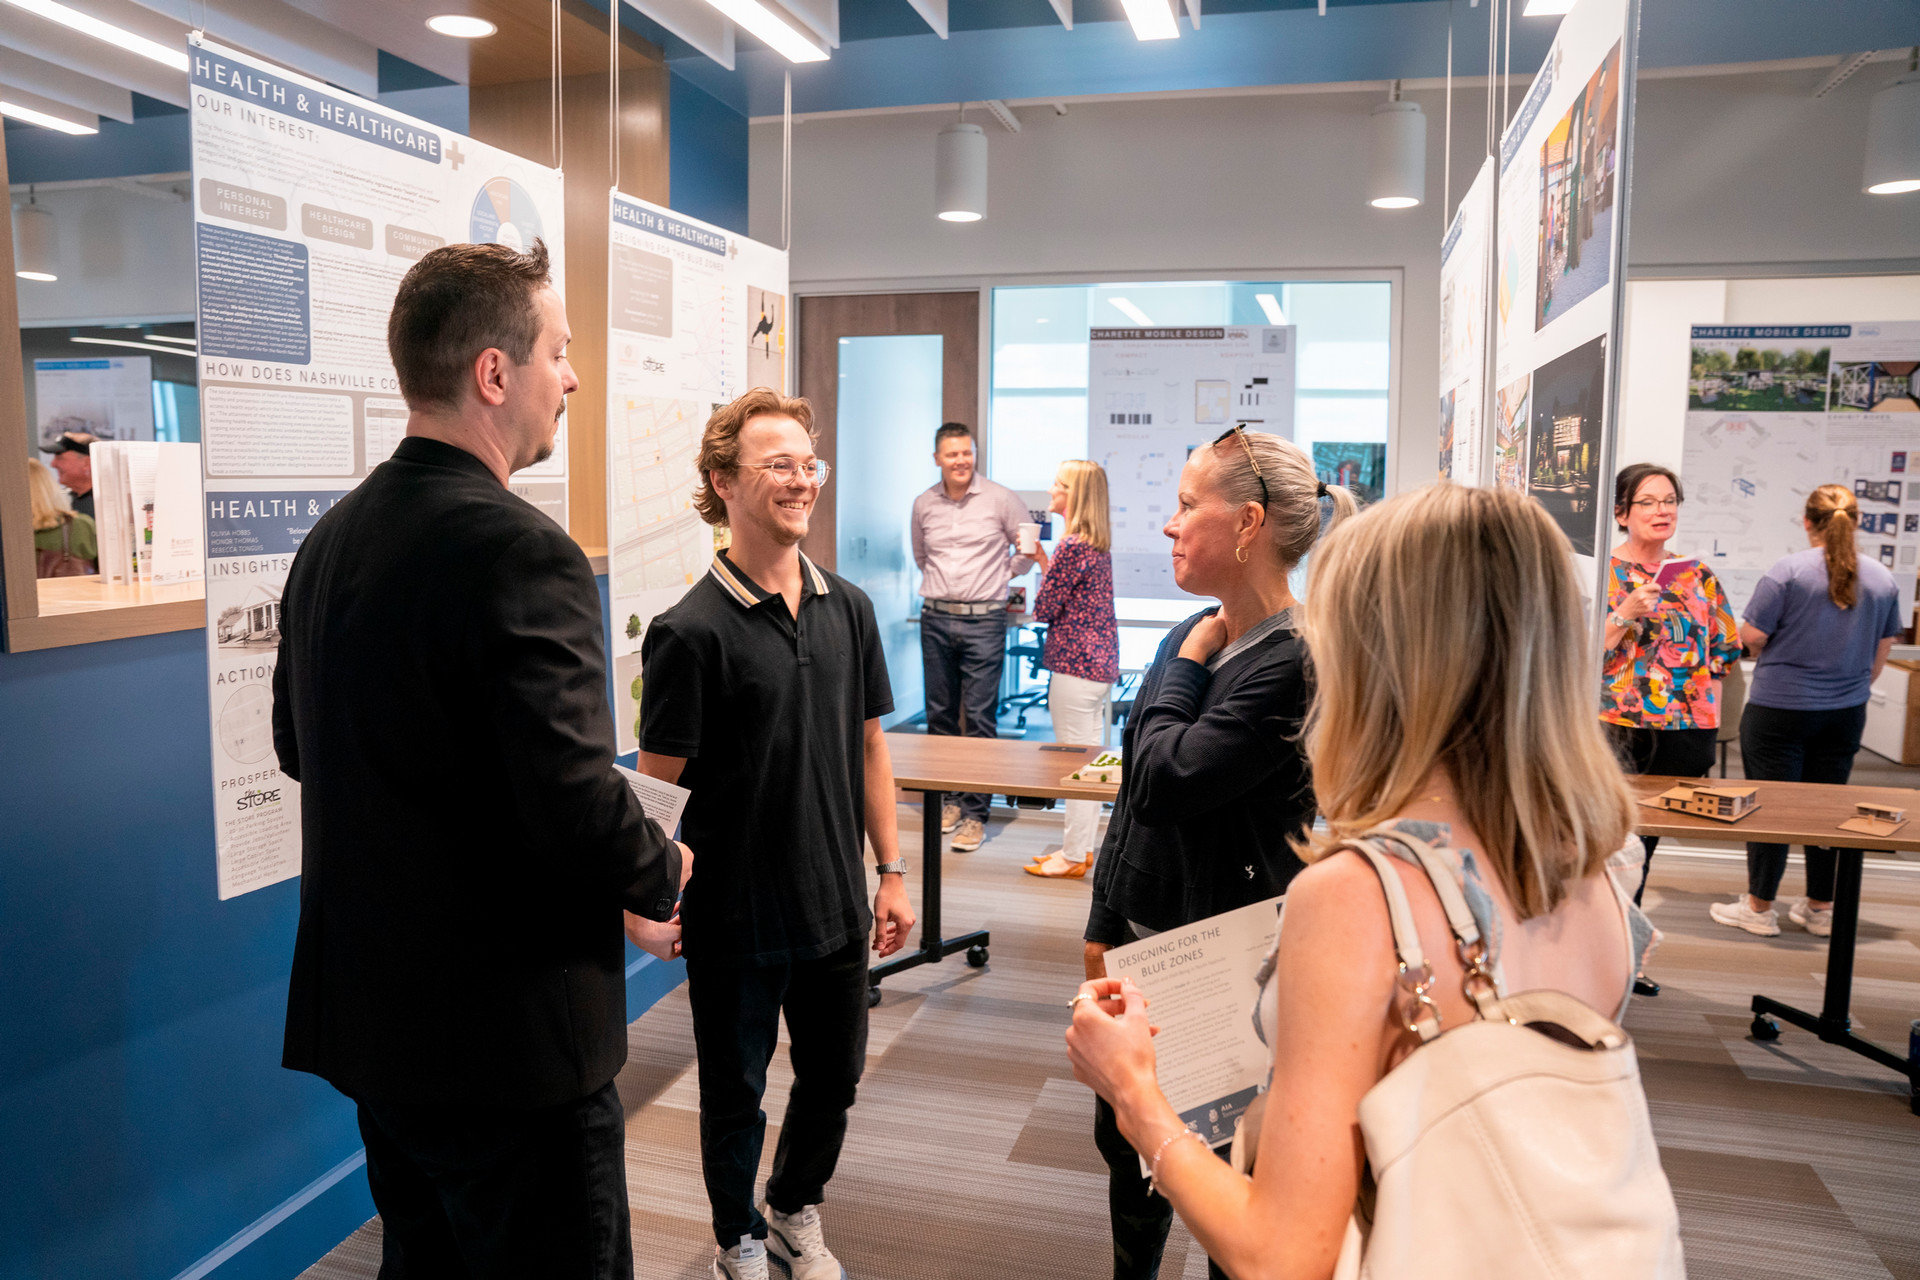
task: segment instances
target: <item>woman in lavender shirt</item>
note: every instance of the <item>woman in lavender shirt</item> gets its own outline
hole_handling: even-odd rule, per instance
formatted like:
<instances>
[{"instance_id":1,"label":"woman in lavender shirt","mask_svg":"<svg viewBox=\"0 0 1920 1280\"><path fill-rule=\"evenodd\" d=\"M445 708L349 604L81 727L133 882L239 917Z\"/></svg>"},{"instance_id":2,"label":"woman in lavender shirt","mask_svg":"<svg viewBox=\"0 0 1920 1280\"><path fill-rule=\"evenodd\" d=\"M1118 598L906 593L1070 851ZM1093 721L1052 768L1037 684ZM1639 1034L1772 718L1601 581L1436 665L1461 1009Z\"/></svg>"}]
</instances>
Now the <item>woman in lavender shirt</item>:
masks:
<instances>
[{"instance_id":1,"label":"woman in lavender shirt","mask_svg":"<svg viewBox=\"0 0 1920 1280\"><path fill-rule=\"evenodd\" d=\"M1855 495L1842 485L1816 487L1804 506L1803 521L1812 546L1779 560L1755 586L1739 628L1741 641L1758 656L1740 731L1744 771L1749 780L1846 784L1861 740L1872 681L1878 677L1903 626L1897 583L1885 566L1859 552L1855 543L1860 514ZM1748 849L1748 893L1732 902L1710 904L1715 921L1763 937L1780 933L1774 903L1787 861L1788 845L1750 841ZM1790 905L1789 919L1815 936L1830 934L1837 858L1835 849L1806 846L1806 895Z\"/></svg>"},{"instance_id":2,"label":"woman in lavender shirt","mask_svg":"<svg viewBox=\"0 0 1920 1280\"><path fill-rule=\"evenodd\" d=\"M1104 708L1118 674L1117 623L1114 600L1107 477L1101 465L1087 460L1064 461L1050 490L1050 511L1064 517L1066 535L1050 558L1043 548L1035 558L1043 576L1033 609L1035 619L1049 624L1042 661L1051 673L1048 704L1058 742L1094 745L1101 740ZM1094 801L1067 801L1064 840L1059 851L1026 867L1028 873L1045 877L1082 878L1092 863L1100 805Z\"/></svg>"}]
</instances>

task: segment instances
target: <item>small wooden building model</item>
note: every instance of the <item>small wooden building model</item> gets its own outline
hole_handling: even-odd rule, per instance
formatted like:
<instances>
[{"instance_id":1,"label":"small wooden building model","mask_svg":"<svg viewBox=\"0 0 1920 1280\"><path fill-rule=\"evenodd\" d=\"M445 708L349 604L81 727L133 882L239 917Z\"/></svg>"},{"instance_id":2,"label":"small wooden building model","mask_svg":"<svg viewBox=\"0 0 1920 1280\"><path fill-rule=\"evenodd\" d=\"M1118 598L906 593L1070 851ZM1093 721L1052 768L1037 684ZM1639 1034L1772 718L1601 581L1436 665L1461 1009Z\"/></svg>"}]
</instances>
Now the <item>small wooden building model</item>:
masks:
<instances>
[{"instance_id":1,"label":"small wooden building model","mask_svg":"<svg viewBox=\"0 0 1920 1280\"><path fill-rule=\"evenodd\" d=\"M1862 802L1856 804L1856 811L1860 816L1884 822L1899 822L1905 819L1905 810L1894 806Z\"/></svg>"},{"instance_id":2,"label":"small wooden building model","mask_svg":"<svg viewBox=\"0 0 1920 1280\"><path fill-rule=\"evenodd\" d=\"M1736 822L1757 807L1756 789L1751 787L1707 787L1682 784L1665 791L1657 797L1658 807L1725 822Z\"/></svg>"}]
</instances>

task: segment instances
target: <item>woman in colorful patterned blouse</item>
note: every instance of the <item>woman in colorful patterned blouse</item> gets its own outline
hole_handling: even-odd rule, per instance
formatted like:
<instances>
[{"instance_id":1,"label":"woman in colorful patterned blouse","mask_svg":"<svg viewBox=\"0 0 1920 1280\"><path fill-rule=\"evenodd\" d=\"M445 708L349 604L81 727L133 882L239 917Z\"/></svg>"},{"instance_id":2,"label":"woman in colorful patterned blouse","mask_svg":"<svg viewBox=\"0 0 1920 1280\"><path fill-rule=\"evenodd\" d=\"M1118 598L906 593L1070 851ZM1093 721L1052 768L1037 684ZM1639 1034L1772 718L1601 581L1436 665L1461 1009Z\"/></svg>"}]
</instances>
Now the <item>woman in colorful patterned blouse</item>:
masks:
<instances>
[{"instance_id":1,"label":"woman in colorful patterned blouse","mask_svg":"<svg viewBox=\"0 0 1920 1280\"><path fill-rule=\"evenodd\" d=\"M1051 673L1047 702L1058 742L1096 745L1102 736L1103 710L1118 674L1117 622L1114 601L1107 477L1101 465L1084 459L1064 461L1050 490L1050 511L1064 517L1065 535L1050 558L1043 548L1035 559L1043 576L1033 609L1035 620L1049 624L1042 661ZM1065 834L1060 851L1025 868L1031 874L1048 877L1083 878L1092 862L1100 805L1094 801L1066 801Z\"/></svg>"},{"instance_id":2,"label":"woman in colorful patterned blouse","mask_svg":"<svg viewBox=\"0 0 1920 1280\"><path fill-rule=\"evenodd\" d=\"M1705 564L1693 561L1663 585L1656 580L1663 564L1674 557L1667 549L1683 498L1679 477L1665 467L1643 463L1622 469L1615 486L1615 518L1627 539L1612 551L1601 718L1628 772L1685 777L1705 777L1715 761L1721 675L1742 653L1735 621L1721 583ZM1634 900L1639 904L1658 837L1643 837L1647 859ZM1657 994L1657 985L1641 981L1642 994Z\"/></svg>"}]
</instances>

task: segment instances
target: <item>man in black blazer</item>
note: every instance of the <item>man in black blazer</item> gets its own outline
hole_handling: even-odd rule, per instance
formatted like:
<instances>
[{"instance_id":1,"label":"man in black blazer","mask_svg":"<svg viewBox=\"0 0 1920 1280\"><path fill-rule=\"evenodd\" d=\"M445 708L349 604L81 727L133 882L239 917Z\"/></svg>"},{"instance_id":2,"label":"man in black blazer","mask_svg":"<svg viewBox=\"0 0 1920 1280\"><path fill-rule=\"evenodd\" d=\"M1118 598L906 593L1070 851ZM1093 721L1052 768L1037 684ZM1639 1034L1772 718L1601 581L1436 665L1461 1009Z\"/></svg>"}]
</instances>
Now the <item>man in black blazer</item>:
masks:
<instances>
[{"instance_id":1,"label":"man in black blazer","mask_svg":"<svg viewBox=\"0 0 1920 1280\"><path fill-rule=\"evenodd\" d=\"M622 914L669 921L692 854L663 835L615 769L598 592L587 559L562 529L505 488L510 473L549 456L566 396L579 386L565 355L569 332L542 243L525 255L498 245L452 245L424 256L402 280L389 320L389 349L411 417L397 452L315 524L288 573L274 686L274 733L282 770L302 785L303 876L283 1065L320 1075L358 1103L371 1189L385 1226L383 1277L630 1277L632 1266L623 1154L624 1117L612 1080L627 1056Z\"/></svg>"}]
</instances>

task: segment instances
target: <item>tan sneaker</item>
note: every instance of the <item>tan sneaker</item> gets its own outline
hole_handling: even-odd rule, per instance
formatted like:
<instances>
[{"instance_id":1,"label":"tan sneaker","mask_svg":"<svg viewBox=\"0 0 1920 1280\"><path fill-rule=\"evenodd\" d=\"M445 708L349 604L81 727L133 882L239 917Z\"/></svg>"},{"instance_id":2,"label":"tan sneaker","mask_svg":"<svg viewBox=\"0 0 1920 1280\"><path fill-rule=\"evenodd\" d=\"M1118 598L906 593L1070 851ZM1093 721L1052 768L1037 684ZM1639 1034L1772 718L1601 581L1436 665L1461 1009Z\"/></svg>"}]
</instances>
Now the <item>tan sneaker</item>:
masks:
<instances>
[{"instance_id":1,"label":"tan sneaker","mask_svg":"<svg viewBox=\"0 0 1920 1280\"><path fill-rule=\"evenodd\" d=\"M956 802L945 802L941 811L941 832L945 834L953 832L961 821L961 808Z\"/></svg>"},{"instance_id":2,"label":"tan sneaker","mask_svg":"<svg viewBox=\"0 0 1920 1280\"><path fill-rule=\"evenodd\" d=\"M957 852L970 852L978 849L984 841L984 823L979 819L968 818L959 822L950 847Z\"/></svg>"}]
</instances>

